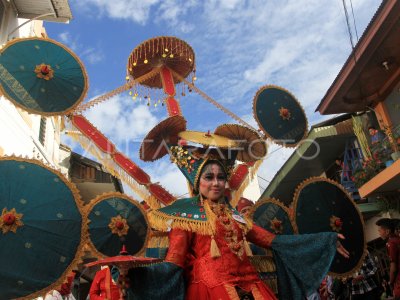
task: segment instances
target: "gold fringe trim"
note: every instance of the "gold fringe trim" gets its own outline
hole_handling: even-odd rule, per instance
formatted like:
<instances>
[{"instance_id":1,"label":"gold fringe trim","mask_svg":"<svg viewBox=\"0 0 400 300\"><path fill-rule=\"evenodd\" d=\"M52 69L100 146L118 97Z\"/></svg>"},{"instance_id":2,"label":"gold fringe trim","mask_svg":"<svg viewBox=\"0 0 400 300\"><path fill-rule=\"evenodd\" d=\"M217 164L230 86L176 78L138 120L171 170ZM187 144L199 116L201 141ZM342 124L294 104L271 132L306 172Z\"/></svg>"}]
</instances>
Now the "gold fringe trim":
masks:
<instances>
[{"instance_id":1,"label":"gold fringe trim","mask_svg":"<svg viewBox=\"0 0 400 300\"><path fill-rule=\"evenodd\" d=\"M74 114L79 114L86 110L107 100L108 100L116 95L128 90L144 81L145 81L159 74L160 70L159 68L154 68L153 70L136 79L137 80L131 80L122 86L119 87L90 101L86 103L82 104L77 107L73 113Z\"/></svg>"},{"instance_id":2,"label":"gold fringe trim","mask_svg":"<svg viewBox=\"0 0 400 300\"><path fill-rule=\"evenodd\" d=\"M147 248L168 248L169 244L169 239L168 234L167 232L163 232L152 230L151 229L148 241Z\"/></svg>"},{"instance_id":3,"label":"gold fringe trim","mask_svg":"<svg viewBox=\"0 0 400 300\"><path fill-rule=\"evenodd\" d=\"M204 221L197 221L175 216L169 215L157 210L153 210L148 213L148 217L151 227L157 230L165 232L175 228L197 233L204 235L213 235L213 231L210 225L210 220Z\"/></svg>"},{"instance_id":4,"label":"gold fringe trim","mask_svg":"<svg viewBox=\"0 0 400 300\"><path fill-rule=\"evenodd\" d=\"M84 246L88 240L88 226L87 215L85 211L82 199L76 186L71 182L66 179L62 173L57 170L52 169L52 168L41 161L27 158L23 158L15 156L2 156L0 160L13 160L18 161L25 162L38 165L48 170L58 176L68 187L71 191L74 197L75 203L82 217L80 242L77 248L77 250L74 258L69 265L58 279L47 287L43 289L23 297L17 298L14 300L28 300L43 296L50 291L58 288L66 281L67 277L73 270L77 270L79 264L83 263L82 258L84 254Z\"/></svg>"},{"instance_id":5,"label":"gold fringe trim","mask_svg":"<svg viewBox=\"0 0 400 300\"><path fill-rule=\"evenodd\" d=\"M278 281L276 277L271 277L273 278L268 278L261 280L276 294L278 294Z\"/></svg>"},{"instance_id":6,"label":"gold fringe trim","mask_svg":"<svg viewBox=\"0 0 400 300\"><path fill-rule=\"evenodd\" d=\"M225 284L223 285L228 295L230 300L240 300L240 299L234 286L228 285L229 284Z\"/></svg>"},{"instance_id":7,"label":"gold fringe trim","mask_svg":"<svg viewBox=\"0 0 400 300\"><path fill-rule=\"evenodd\" d=\"M256 255L249 258L251 263L259 273L271 273L276 271L276 266L273 257L271 256Z\"/></svg>"},{"instance_id":8,"label":"gold fringe trim","mask_svg":"<svg viewBox=\"0 0 400 300\"><path fill-rule=\"evenodd\" d=\"M210 253L212 258L214 258L221 257L221 253L215 240L214 236L211 237L210 249Z\"/></svg>"},{"instance_id":9,"label":"gold fringe trim","mask_svg":"<svg viewBox=\"0 0 400 300\"><path fill-rule=\"evenodd\" d=\"M134 180L128 173L118 165L114 161L111 155L104 153L96 147L93 147L93 143L85 136L81 134L77 128L71 124L69 125L74 129L67 134L72 137L76 141L87 151L95 157L106 169L109 173L115 177L120 179L126 184L142 199L153 209L157 209L161 207L160 202L147 190L146 186L141 185Z\"/></svg>"},{"instance_id":10,"label":"gold fringe trim","mask_svg":"<svg viewBox=\"0 0 400 300\"><path fill-rule=\"evenodd\" d=\"M170 70L174 77L183 82L194 91L204 98L206 100L228 115L243 125L257 132L257 130L238 116L216 101L209 96L204 92L202 91L193 84L176 72L174 70L170 69Z\"/></svg>"}]
</instances>

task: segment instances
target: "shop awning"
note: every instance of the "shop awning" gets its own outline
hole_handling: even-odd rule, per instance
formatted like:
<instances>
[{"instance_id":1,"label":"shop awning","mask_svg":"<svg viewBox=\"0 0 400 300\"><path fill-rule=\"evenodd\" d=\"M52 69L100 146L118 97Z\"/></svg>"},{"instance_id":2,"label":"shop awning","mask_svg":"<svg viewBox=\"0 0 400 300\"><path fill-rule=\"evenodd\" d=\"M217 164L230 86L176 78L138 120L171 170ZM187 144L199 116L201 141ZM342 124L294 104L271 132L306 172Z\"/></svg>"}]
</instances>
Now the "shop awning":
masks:
<instances>
[{"instance_id":1,"label":"shop awning","mask_svg":"<svg viewBox=\"0 0 400 300\"><path fill-rule=\"evenodd\" d=\"M55 1L49 0L12 0L11 3L17 14L19 18L23 18L30 19L36 18L42 20L57 22L62 22L67 23L72 19L72 15L68 0L59 0Z\"/></svg>"}]
</instances>

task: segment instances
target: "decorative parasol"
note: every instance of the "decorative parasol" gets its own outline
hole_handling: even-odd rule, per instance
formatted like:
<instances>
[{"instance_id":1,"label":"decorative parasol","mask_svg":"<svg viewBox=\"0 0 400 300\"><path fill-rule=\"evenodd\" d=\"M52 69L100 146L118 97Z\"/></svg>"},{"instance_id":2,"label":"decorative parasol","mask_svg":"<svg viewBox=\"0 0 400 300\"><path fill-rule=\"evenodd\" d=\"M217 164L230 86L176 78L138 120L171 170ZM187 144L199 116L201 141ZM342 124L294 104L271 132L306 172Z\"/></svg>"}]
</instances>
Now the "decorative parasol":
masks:
<instances>
[{"instance_id":1,"label":"decorative parasol","mask_svg":"<svg viewBox=\"0 0 400 300\"><path fill-rule=\"evenodd\" d=\"M259 89L254 98L253 103L253 111L256 121L267 137L271 138L276 143L288 147L295 147L306 135L308 130L307 125L307 119L304 111L300 104L292 94L286 90L280 87L272 85L268 85Z\"/></svg>"},{"instance_id":2,"label":"decorative parasol","mask_svg":"<svg viewBox=\"0 0 400 300\"><path fill-rule=\"evenodd\" d=\"M114 256L118 254L122 246L125 245L129 254L135 255L143 251L146 244L149 232L149 227L146 215L140 204L126 195L115 192L103 194L92 200L87 209L88 213L90 242L89 244L95 254L100 257L109 256Z\"/></svg>"},{"instance_id":3,"label":"decorative parasol","mask_svg":"<svg viewBox=\"0 0 400 300\"><path fill-rule=\"evenodd\" d=\"M147 265L162 262L162 259L153 258L145 257L139 257L128 255L123 254L121 250L120 255L111 257L104 258L104 259L92 262L85 265L86 267L101 266L107 266L112 265L118 268L121 274L126 275L130 268L146 266Z\"/></svg>"},{"instance_id":4,"label":"decorative parasol","mask_svg":"<svg viewBox=\"0 0 400 300\"><path fill-rule=\"evenodd\" d=\"M292 218L292 214L289 208L279 201L273 198L268 198L261 200L257 201L255 205L250 209L250 215L254 222L259 226L273 233L278 234L282 234L289 235L294 233L294 228L296 228Z\"/></svg>"},{"instance_id":5,"label":"decorative parasol","mask_svg":"<svg viewBox=\"0 0 400 300\"><path fill-rule=\"evenodd\" d=\"M139 267L150 265L161 262L163 261L161 259L144 257L137 257L128 255L124 245L118 256L115 256L106 258L86 264L85 267L104 266L109 266L111 265L117 267L119 271L118 286L120 290L123 299L126 299L127 293L127 289L129 286L129 280L127 277L129 269Z\"/></svg>"},{"instance_id":6,"label":"decorative parasol","mask_svg":"<svg viewBox=\"0 0 400 300\"><path fill-rule=\"evenodd\" d=\"M0 87L5 96L17 106L29 112L47 116L61 114L67 114L73 110L85 97L88 87L87 77L85 69L78 57L69 49L63 45L51 39L35 38L25 38L10 41L0 52Z\"/></svg>"},{"instance_id":7,"label":"decorative parasol","mask_svg":"<svg viewBox=\"0 0 400 300\"><path fill-rule=\"evenodd\" d=\"M82 254L82 250L87 238L87 221L85 216L81 214L82 205L79 194L75 186L64 178L61 173L53 170L38 161L13 157L1 157L0 162L0 246L0 290L2 299L32 299L60 286L73 269L76 268Z\"/></svg>"},{"instance_id":8,"label":"decorative parasol","mask_svg":"<svg viewBox=\"0 0 400 300\"><path fill-rule=\"evenodd\" d=\"M218 135L226 137L239 143L240 150L239 150L237 155L237 159L243 162L250 162L258 160L264 158L267 153L267 149L265 141L260 137L258 133L253 130L241 125L235 124L225 124L218 126L214 133Z\"/></svg>"},{"instance_id":9,"label":"decorative parasol","mask_svg":"<svg viewBox=\"0 0 400 300\"><path fill-rule=\"evenodd\" d=\"M301 183L295 192L293 204L298 233L308 233L327 232L329 231L341 233L345 236L345 240L340 241L343 245L350 253L350 258L345 258L338 254L335 257L330 269L331 274L338 276L347 276L352 274L361 266L365 253L366 245L365 240L363 219L356 205L344 188L336 182L326 178L313 177Z\"/></svg>"},{"instance_id":10,"label":"decorative parasol","mask_svg":"<svg viewBox=\"0 0 400 300\"><path fill-rule=\"evenodd\" d=\"M176 144L178 139L178 133L182 131L186 130L186 121L183 117L179 115L175 115L167 118L154 127L147 135L144 139L140 148L140 158L145 161L154 161L164 156L168 153L168 144Z\"/></svg>"},{"instance_id":11,"label":"decorative parasol","mask_svg":"<svg viewBox=\"0 0 400 300\"><path fill-rule=\"evenodd\" d=\"M237 148L239 147L239 143L233 140L223 136L216 134L212 134L208 132L207 133L203 132L195 131L182 131L177 135L181 138L187 141L188 141L206 146L212 146L220 148Z\"/></svg>"},{"instance_id":12,"label":"decorative parasol","mask_svg":"<svg viewBox=\"0 0 400 300\"><path fill-rule=\"evenodd\" d=\"M195 71L195 55L193 49L186 42L175 37L155 37L142 43L134 49L129 57L127 69L129 74L135 79L142 77L156 69L161 69L161 67L166 67L176 73L185 78L193 71ZM153 88L163 88L164 84L165 84L160 76L155 76L140 82L143 85ZM179 79L175 79L175 83L179 83Z\"/></svg>"}]
</instances>

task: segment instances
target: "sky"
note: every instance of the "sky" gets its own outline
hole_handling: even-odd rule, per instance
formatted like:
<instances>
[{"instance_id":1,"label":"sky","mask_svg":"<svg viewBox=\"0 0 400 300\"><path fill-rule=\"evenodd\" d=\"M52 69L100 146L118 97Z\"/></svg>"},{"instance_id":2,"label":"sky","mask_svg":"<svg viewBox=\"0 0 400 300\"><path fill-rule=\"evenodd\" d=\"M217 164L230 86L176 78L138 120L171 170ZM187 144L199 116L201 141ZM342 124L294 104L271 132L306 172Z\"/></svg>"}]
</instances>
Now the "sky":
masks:
<instances>
[{"instance_id":1,"label":"sky","mask_svg":"<svg viewBox=\"0 0 400 300\"><path fill-rule=\"evenodd\" d=\"M69 24L46 23L45 27L50 37L66 45L76 53L85 65L89 80L88 100L121 86L125 83L127 61L131 51L143 41L158 36L175 36L187 42L194 50L196 57L196 86L254 127L258 128L253 116L253 99L258 89L268 84L281 86L295 95L305 109L310 125L334 116L322 116L314 111L337 75L351 52L351 47L342 0L186 0L69 0L73 18ZM153 182L159 182L175 195L180 196L188 192L183 175L166 157L153 163L141 162L138 156L138 150L145 135L159 122L168 117L165 107L149 107L142 102L135 101L125 92L84 112L86 117L112 141L120 151L127 155L150 175ZM220 124L236 122L198 95L192 92L183 97L177 94L184 116L188 122L187 130L212 131ZM353 40L361 36L380 4L381 0L346 0ZM294 150L269 143L269 154L259 169L259 182L262 191ZM64 141L76 151L82 152L77 145L65 137ZM354 13L353 21L351 5Z\"/></svg>"}]
</instances>

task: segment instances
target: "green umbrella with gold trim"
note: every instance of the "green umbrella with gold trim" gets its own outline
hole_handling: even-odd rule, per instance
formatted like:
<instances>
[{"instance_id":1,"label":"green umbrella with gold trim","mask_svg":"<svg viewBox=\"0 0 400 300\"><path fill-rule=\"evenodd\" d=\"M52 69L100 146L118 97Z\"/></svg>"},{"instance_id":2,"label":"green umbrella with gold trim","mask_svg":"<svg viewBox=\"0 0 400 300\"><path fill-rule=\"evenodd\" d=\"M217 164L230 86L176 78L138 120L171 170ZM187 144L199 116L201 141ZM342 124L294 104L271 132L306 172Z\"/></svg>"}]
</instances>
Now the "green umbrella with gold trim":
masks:
<instances>
[{"instance_id":1,"label":"green umbrella with gold trim","mask_svg":"<svg viewBox=\"0 0 400 300\"><path fill-rule=\"evenodd\" d=\"M15 105L31 113L49 116L54 115L69 114L84 98L88 88L88 82L85 69L79 58L69 49L60 43L50 39L38 38L31 38L15 39L6 44L4 48L0 50L0 88L3 94Z\"/></svg>"},{"instance_id":2,"label":"green umbrella with gold trim","mask_svg":"<svg viewBox=\"0 0 400 300\"><path fill-rule=\"evenodd\" d=\"M0 288L1 299L31 299L48 291L59 287L63 282L68 274L76 267L81 255L83 246L87 237L86 217L81 213L82 205L78 191L61 173L55 171L38 161L13 157L1 157L0 162Z\"/></svg>"}]
</instances>

